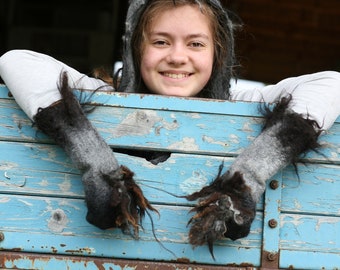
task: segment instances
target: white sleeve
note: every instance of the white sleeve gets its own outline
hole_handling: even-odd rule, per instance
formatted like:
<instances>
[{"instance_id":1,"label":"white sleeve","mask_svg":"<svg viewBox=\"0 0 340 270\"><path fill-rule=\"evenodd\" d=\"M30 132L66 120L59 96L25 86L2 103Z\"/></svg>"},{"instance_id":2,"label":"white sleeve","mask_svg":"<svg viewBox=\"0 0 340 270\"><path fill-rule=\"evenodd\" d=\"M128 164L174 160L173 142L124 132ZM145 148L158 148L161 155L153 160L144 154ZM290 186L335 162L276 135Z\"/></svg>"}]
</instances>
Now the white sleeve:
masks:
<instances>
[{"instance_id":1,"label":"white sleeve","mask_svg":"<svg viewBox=\"0 0 340 270\"><path fill-rule=\"evenodd\" d=\"M340 73L333 71L326 71L295 77L285 79L274 85L270 85L257 89L232 89L231 94L232 100L239 101L264 102L275 102L281 97L287 96L288 94L292 94L292 100L290 104L290 108L297 113L301 114L305 117L314 120L325 130L329 129L340 114Z\"/></svg>"},{"instance_id":2,"label":"white sleeve","mask_svg":"<svg viewBox=\"0 0 340 270\"><path fill-rule=\"evenodd\" d=\"M57 86L62 71L67 71L71 87L75 87L81 89L96 89L100 87L107 88L104 90L113 90L105 83L98 79L88 77L63 63L49 56L35 52L26 50L12 50L0 57L0 75L11 92L18 104L32 120L39 108L44 108L61 99Z\"/></svg>"}]
</instances>

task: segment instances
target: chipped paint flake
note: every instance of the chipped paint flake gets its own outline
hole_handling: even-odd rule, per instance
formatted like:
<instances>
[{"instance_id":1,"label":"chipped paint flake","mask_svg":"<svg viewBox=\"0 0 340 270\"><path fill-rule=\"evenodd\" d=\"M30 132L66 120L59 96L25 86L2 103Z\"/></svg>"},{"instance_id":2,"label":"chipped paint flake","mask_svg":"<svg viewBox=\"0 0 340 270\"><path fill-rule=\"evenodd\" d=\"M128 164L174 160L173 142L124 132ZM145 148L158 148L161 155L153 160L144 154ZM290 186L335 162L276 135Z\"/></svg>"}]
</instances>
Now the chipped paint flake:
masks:
<instances>
[{"instance_id":1,"label":"chipped paint flake","mask_svg":"<svg viewBox=\"0 0 340 270\"><path fill-rule=\"evenodd\" d=\"M254 132L253 128L252 127L252 123L250 122L245 122L242 128L242 131L247 132Z\"/></svg>"},{"instance_id":2,"label":"chipped paint flake","mask_svg":"<svg viewBox=\"0 0 340 270\"><path fill-rule=\"evenodd\" d=\"M315 231L319 231L321 226L324 224L338 224L339 222L338 218L330 217L325 217L317 219L317 222L315 226Z\"/></svg>"},{"instance_id":3,"label":"chipped paint flake","mask_svg":"<svg viewBox=\"0 0 340 270\"><path fill-rule=\"evenodd\" d=\"M8 197L4 197L0 198L0 203L8 203L11 199Z\"/></svg>"},{"instance_id":4,"label":"chipped paint flake","mask_svg":"<svg viewBox=\"0 0 340 270\"><path fill-rule=\"evenodd\" d=\"M234 134L231 134L229 137L231 143L234 144L239 144L240 142L240 140L238 136Z\"/></svg>"},{"instance_id":5,"label":"chipped paint flake","mask_svg":"<svg viewBox=\"0 0 340 270\"><path fill-rule=\"evenodd\" d=\"M213 139L215 138L204 135L202 138L203 141L208 143L213 144L219 145L223 147L228 147L228 144L227 143L222 141L217 141Z\"/></svg>"},{"instance_id":6,"label":"chipped paint flake","mask_svg":"<svg viewBox=\"0 0 340 270\"><path fill-rule=\"evenodd\" d=\"M66 174L64 180L62 183L58 184L59 187L62 192L66 192L70 191L71 187L71 183L70 178L69 180L67 176L66 178Z\"/></svg>"},{"instance_id":7,"label":"chipped paint flake","mask_svg":"<svg viewBox=\"0 0 340 270\"><path fill-rule=\"evenodd\" d=\"M182 140L172 144L172 145L169 146L169 149L175 149L188 151L197 150L199 149L199 147L196 143L194 138L186 137L185 136Z\"/></svg>"},{"instance_id":8,"label":"chipped paint flake","mask_svg":"<svg viewBox=\"0 0 340 270\"><path fill-rule=\"evenodd\" d=\"M32 207L33 205L33 204L21 199L18 199L18 201L19 201L26 205L27 206Z\"/></svg>"},{"instance_id":9,"label":"chipped paint flake","mask_svg":"<svg viewBox=\"0 0 340 270\"><path fill-rule=\"evenodd\" d=\"M122 120L120 124L112 131L112 136L116 138L126 136L126 135L131 136L143 136L149 134L153 132L157 135L159 135L162 128L169 130L173 130L178 128L178 124L176 119L170 122L164 121L163 118L158 115L157 112L150 110L151 111L145 110L137 110L125 116L127 117Z\"/></svg>"},{"instance_id":10,"label":"chipped paint flake","mask_svg":"<svg viewBox=\"0 0 340 270\"><path fill-rule=\"evenodd\" d=\"M190 194L196 191L200 190L200 189L208 184L208 179L205 172L201 171L194 171L191 177L183 181L179 186L181 191L182 191L186 194Z\"/></svg>"},{"instance_id":11,"label":"chipped paint flake","mask_svg":"<svg viewBox=\"0 0 340 270\"><path fill-rule=\"evenodd\" d=\"M127 135L141 136L144 135L148 134L151 132L152 128L156 123L161 121L162 119L163 118L159 117L155 111L147 111L137 110L132 113L128 114L126 118L118 125L116 129L113 130L112 136L115 137L121 137Z\"/></svg>"}]
</instances>

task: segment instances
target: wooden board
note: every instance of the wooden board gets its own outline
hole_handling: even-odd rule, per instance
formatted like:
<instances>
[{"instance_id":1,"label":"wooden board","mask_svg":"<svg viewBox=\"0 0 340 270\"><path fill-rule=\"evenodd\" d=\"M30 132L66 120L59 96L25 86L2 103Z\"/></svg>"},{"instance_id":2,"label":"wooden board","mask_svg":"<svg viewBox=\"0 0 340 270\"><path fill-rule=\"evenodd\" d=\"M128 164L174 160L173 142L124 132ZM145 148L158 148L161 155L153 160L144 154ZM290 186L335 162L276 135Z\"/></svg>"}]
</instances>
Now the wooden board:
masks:
<instances>
[{"instance_id":1,"label":"wooden board","mask_svg":"<svg viewBox=\"0 0 340 270\"><path fill-rule=\"evenodd\" d=\"M187 223L191 215L189 211L193 203L172 195L185 195L199 189L214 179L222 162L226 171L236 156L260 133L261 116L258 112L259 104L198 99L175 98L147 95L97 93L90 101L96 108L89 118L112 148L134 149L160 151L171 151L171 155L165 162L154 165L143 158L116 153L119 163L126 165L133 171L146 196L160 213L160 217L152 213L156 236L167 249L162 248L153 235L150 218L145 218L139 241L117 230L103 231L87 223L85 219L86 212L83 189L80 175L62 149L35 128L8 93L4 85L0 89L0 241L0 267L10 269L60 269L60 265L74 269L102 269L152 269L182 269L190 266L199 269L224 266L248 269L260 267L272 269L293 267L307 269L336 269L340 267L340 194L340 120L321 138L323 155L310 153L302 159L306 164L298 164L299 179L290 165L271 179L278 181L278 189L271 189L269 180L267 190L257 207L257 215L248 237L237 241L221 240L214 247L216 260L212 259L206 246L193 249L188 243L188 230ZM276 221L277 227L267 225L272 220Z\"/></svg>"}]
</instances>

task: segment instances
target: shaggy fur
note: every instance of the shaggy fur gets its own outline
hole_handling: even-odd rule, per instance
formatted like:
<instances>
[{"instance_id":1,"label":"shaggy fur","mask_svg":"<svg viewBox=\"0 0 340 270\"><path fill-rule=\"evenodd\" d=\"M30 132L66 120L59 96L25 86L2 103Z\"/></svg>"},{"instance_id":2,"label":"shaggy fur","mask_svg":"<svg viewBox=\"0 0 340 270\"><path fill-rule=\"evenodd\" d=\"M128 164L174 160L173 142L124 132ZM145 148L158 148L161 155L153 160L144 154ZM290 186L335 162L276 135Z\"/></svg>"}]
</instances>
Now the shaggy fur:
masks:
<instances>
[{"instance_id":1,"label":"shaggy fur","mask_svg":"<svg viewBox=\"0 0 340 270\"><path fill-rule=\"evenodd\" d=\"M191 210L196 213L190 221L191 226L189 234L189 241L194 246L207 244L213 258L213 243L217 240L226 237L234 240L247 236L250 231L250 226L256 215L256 203L263 193L266 181L280 169L292 162L296 163L300 155L310 150L316 150L319 145L317 141L320 131L315 121L305 119L300 115L289 110L288 105L291 100L290 96L281 99L271 111L268 106L263 108L265 122L262 133L255 139L253 143L240 154L231 166L228 172L220 176L220 171L217 177L210 185L186 197L189 201L199 199L197 206Z\"/></svg>"},{"instance_id":2,"label":"shaggy fur","mask_svg":"<svg viewBox=\"0 0 340 270\"><path fill-rule=\"evenodd\" d=\"M112 151L88 120L68 85L68 79L65 72L61 78L60 92L63 99L47 108L39 110L34 120L38 128L51 137L63 148L82 173L82 180L84 185L85 195L88 210L87 217L88 222L102 229L117 227L121 228L125 232L132 233L137 238L139 225L147 210L148 209L156 211L144 196L142 191L133 179L133 173L127 168L123 166L119 166Z\"/></svg>"},{"instance_id":3,"label":"shaggy fur","mask_svg":"<svg viewBox=\"0 0 340 270\"><path fill-rule=\"evenodd\" d=\"M321 128L316 121L304 118L298 114L293 112L289 112L289 104L292 100L292 96L290 95L281 99L271 111L268 106L263 106L260 110L264 116L265 120L263 131L273 126L280 121L282 122L282 127L277 135L278 140L279 140L284 148L290 148L290 156L289 158L294 165L298 160L301 154L306 153L310 150L318 152L320 145L318 142L318 138L322 132Z\"/></svg>"},{"instance_id":4,"label":"shaggy fur","mask_svg":"<svg viewBox=\"0 0 340 270\"><path fill-rule=\"evenodd\" d=\"M213 248L213 243L217 240L226 237L235 240L248 235L250 230L250 226L255 216L255 208L256 204L250 195L250 188L246 186L241 174L237 172L233 175L226 174L220 175L222 167L221 165L218 176L209 186L205 187L200 191L192 194L186 197L189 201L199 199L198 204L190 211L197 213L188 221L191 226L189 236L189 242L194 246L208 244L209 250L214 259Z\"/></svg>"}]
</instances>

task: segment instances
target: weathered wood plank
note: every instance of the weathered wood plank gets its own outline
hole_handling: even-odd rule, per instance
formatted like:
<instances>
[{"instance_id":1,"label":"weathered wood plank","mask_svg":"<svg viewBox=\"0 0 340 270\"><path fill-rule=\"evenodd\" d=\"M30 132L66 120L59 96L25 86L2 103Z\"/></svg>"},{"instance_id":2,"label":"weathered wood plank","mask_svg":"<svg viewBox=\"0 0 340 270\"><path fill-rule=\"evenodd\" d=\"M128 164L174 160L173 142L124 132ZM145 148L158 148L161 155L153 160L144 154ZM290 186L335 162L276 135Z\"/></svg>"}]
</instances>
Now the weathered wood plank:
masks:
<instances>
[{"instance_id":1,"label":"weathered wood plank","mask_svg":"<svg viewBox=\"0 0 340 270\"><path fill-rule=\"evenodd\" d=\"M304 269L304 270L308 269L312 270L319 269L329 269L338 270L340 265L340 257L339 253L326 253L318 251L319 252L314 252L290 250L282 250L280 254L281 260L280 267L284 269Z\"/></svg>"},{"instance_id":2,"label":"weathered wood plank","mask_svg":"<svg viewBox=\"0 0 340 270\"><path fill-rule=\"evenodd\" d=\"M28 270L32 269L36 270L57 269L97 270L99 269L104 270L143 270L147 269L174 270L185 270L183 269L198 270L255 270L256 268L250 266L246 267L245 264L243 267L231 266L217 266L209 265L184 263L184 260L178 263L172 262L159 262L134 260L88 257L52 255L27 253L3 252L1 253L5 256L0 257L0 267L15 269L23 269Z\"/></svg>"},{"instance_id":3,"label":"weathered wood plank","mask_svg":"<svg viewBox=\"0 0 340 270\"><path fill-rule=\"evenodd\" d=\"M301 164L298 167L299 175L299 179L292 166L288 167L283 173L283 187L282 194L281 211L293 213L306 213L320 215L340 216L340 166L320 164L307 164L305 165Z\"/></svg>"},{"instance_id":4,"label":"weathered wood plank","mask_svg":"<svg viewBox=\"0 0 340 270\"><path fill-rule=\"evenodd\" d=\"M158 101L153 109L144 109L130 108L130 95L116 94L109 95L110 105L98 106L95 111L88 116L104 138L111 146L122 148L168 150L175 152L188 152L202 154L227 156L235 156L259 134L261 118L257 117L243 117L251 112L255 111L258 105L250 103L242 107L249 107L249 112L242 114L239 110L229 111L238 103L228 102L223 103L226 113L222 115L222 108L215 109L209 101L191 100L190 111L176 111L176 107L171 109L156 110L159 106L159 102L169 103L170 97L157 97ZM47 138L40 132L33 128L31 123L13 100L3 99L0 104L0 140L13 141L41 141L46 142ZM336 124L326 134L321 137L322 152L325 156L312 152L307 155L305 159L315 162L331 162L340 163L340 124ZM149 100L150 96L144 96L137 104L142 107L152 108ZM202 102L209 104L211 113L201 113L199 106ZM138 98L133 94L131 100ZM119 101L123 102L118 106ZM100 96L102 101L104 97Z\"/></svg>"},{"instance_id":5,"label":"weathered wood plank","mask_svg":"<svg viewBox=\"0 0 340 270\"><path fill-rule=\"evenodd\" d=\"M338 269L340 265L340 237L339 233L340 229L340 217L302 215L294 214L282 214L281 219L280 246L281 250L280 255L280 266L287 268L291 266L298 269Z\"/></svg>"},{"instance_id":6,"label":"weathered wood plank","mask_svg":"<svg viewBox=\"0 0 340 270\"><path fill-rule=\"evenodd\" d=\"M33 143L0 142L0 153L10 153L5 155L0 155L0 185L3 192L11 193L39 195L43 194L53 196L83 196L83 189L80 183L81 179L78 169L75 169L70 160L65 153L60 147L53 145ZM180 196L187 195L198 190L212 181L216 177L220 164L224 162L226 170L233 159L220 157L183 154L173 154L166 162L154 165L144 159L116 153L119 162L129 167L135 174L136 181L141 184L146 196L153 202L173 204L189 204L185 199L173 197L170 193Z\"/></svg>"},{"instance_id":7,"label":"weathered wood plank","mask_svg":"<svg viewBox=\"0 0 340 270\"><path fill-rule=\"evenodd\" d=\"M340 227L340 217L310 215L292 214L285 214L285 213L280 216L281 222L281 232L280 234L281 238L280 243L281 249L288 250L296 250L314 252L335 253L340 255L340 237L339 233Z\"/></svg>"},{"instance_id":8,"label":"weathered wood plank","mask_svg":"<svg viewBox=\"0 0 340 270\"><path fill-rule=\"evenodd\" d=\"M0 218L5 239L0 244L0 249L13 250L25 252L55 253L73 255L92 256L154 260L175 260L181 258L187 258L193 262L221 264L235 263L240 264L245 262L259 266L259 259L261 243L262 215L259 211L250 235L246 238L235 242L228 240L218 242L215 246L216 261L212 260L206 246L197 248L193 250L187 241L188 229L186 225L190 216L187 207L156 205L160 213L159 219L156 214L152 214L155 225L155 233L164 246L173 252L175 256L158 245L153 236L150 221L147 217L143 223L144 231L140 231L140 240L134 240L131 236L122 234L120 230L108 230L104 231L92 226L85 221L86 208L83 200L59 198L12 195L0 195L0 207L9 211L0 211ZM149 252L157 248L158 252Z\"/></svg>"},{"instance_id":9,"label":"weathered wood plank","mask_svg":"<svg viewBox=\"0 0 340 270\"><path fill-rule=\"evenodd\" d=\"M83 191L79 174L65 154L58 146L39 144L0 142L0 152L9 154L0 155L0 184L3 192L10 192L34 194L49 194L53 196L83 196ZM210 156L173 154L166 162L154 165L144 159L121 154L116 154L120 163L129 166L135 173L135 178L141 185L147 197L153 202L162 202L170 204L189 204L183 199L177 198L163 191L166 191L180 196L189 194L199 189L213 180L217 174L219 165L224 161L225 171L234 159ZM331 165L299 164L298 168L300 181L291 166L283 172L284 182L282 201L282 211L294 212L317 213L325 215L339 215L340 201L338 192L340 185L339 167ZM262 209L261 204L257 208Z\"/></svg>"}]
</instances>

